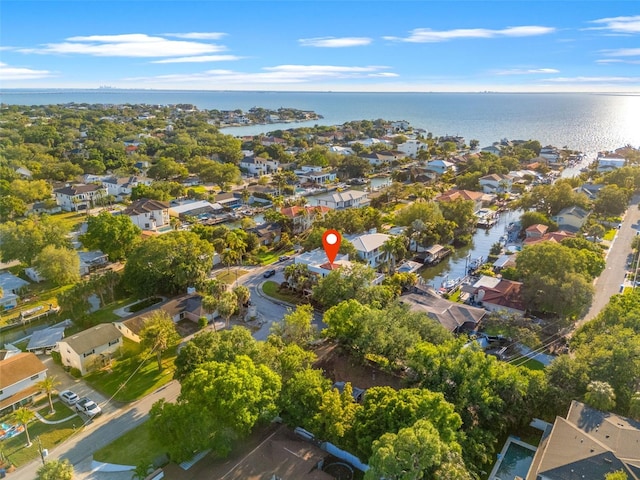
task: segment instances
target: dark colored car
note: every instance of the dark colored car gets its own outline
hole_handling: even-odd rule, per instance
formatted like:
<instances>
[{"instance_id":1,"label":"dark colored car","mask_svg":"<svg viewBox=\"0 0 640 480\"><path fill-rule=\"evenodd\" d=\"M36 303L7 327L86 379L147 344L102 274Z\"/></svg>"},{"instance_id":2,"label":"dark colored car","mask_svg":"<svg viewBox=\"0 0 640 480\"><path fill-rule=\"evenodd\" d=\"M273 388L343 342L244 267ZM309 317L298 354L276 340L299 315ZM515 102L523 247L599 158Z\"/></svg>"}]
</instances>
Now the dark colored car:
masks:
<instances>
[{"instance_id":1,"label":"dark colored car","mask_svg":"<svg viewBox=\"0 0 640 480\"><path fill-rule=\"evenodd\" d=\"M273 276L276 274L276 270L272 269L265 271L265 273L263 275L264 278L268 278Z\"/></svg>"}]
</instances>

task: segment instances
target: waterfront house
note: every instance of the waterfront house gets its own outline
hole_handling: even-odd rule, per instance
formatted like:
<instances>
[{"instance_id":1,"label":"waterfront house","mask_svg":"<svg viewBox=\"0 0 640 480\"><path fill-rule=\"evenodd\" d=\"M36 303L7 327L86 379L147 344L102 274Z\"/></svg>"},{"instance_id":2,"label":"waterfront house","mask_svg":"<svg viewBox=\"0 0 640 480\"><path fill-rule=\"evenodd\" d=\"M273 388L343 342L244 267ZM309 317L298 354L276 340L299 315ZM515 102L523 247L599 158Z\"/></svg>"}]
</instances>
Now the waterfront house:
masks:
<instances>
[{"instance_id":1,"label":"waterfront house","mask_svg":"<svg viewBox=\"0 0 640 480\"><path fill-rule=\"evenodd\" d=\"M427 144L419 140L415 139L410 139L405 142L397 146L397 149L402 152L407 156L411 158L417 158L418 153L428 148Z\"/></svg>"},{"instance_id":2,"label":"waterfront house","mask_svg":"<svg viewBox=\"0 0 640 480\"><path fill-rule=\"evenodd\" d=\"M365 261L367 265L375 269L379 267L383 262L387 260L387 255L381 248L384 243L392 237L389 235L378 233L371 233L369 234L365 234L354 237L350 240L354 247L359 258Z\"/></svg>"},{"instance_id":3,"label":"waterfront house","mask_svg":"<svg viewBox=\"0 0 640 480\"><path fill-rule=\"evenodd\" d=\"M554 146L549 145L542 148L540 152L539 156L545 158L547 161L547 163L557 163L560 158L560 151Z\"/></svg>"},{"instance_id":4,"label":"waterfront house","mask_svg":"<svg viewBox=\"0 0 640 480\"><path fill-rule=\"evenodd\" d=\"M95 368L99 368L107 364L116 351L123 346L121 333L112 323L104 323L85 330L69 337L66 337L57 343L63 364L68 367L78 369L82 375Z\"/></svg>"},{"instance_id":5,"label":"waterfront house","mask_svg":"<svg viewBox=\"0 0 640 480\"><path fill-rule=\"evenodd\" d=\"M133 188L139 185L151 185L152 181L151 179L145 177L133 176L119 177L113 176L102 179L102 185L106 190L108 195L113 195L119 202L126 196L131 196Z\"/></svg>"},{"instance_id":6,"label":"waterfront house","mask_svg":"<svg viewBox=\"0 0 640 480\"><path fill-rule=\"evenodd\" d=\"M432 319L439 323L448 330L454 333L458 333L475 330L480 322L487 312L483 309L447 300L438 295L433 290L427 290L420 293L413 293L399 297L399 301L409 306L411 311L425 313Z\"/></svg>"},{"instance_id":7,"label":"waterfront house","mask_svg":"<svg viewBox=\"0 0 640 480\"><path fill-rule=\"evenodd\" d=\"M432 171L437 174L441 175L448 171L454 172L456 171L456 167L454 163L446 160L440 159L434 159L436 160L429 161L425 167L426 170Z\"/></svg>"},{"instance_id":8,"label":"waterfront house","mask_svg":"<svg viewBox=\"0 0 640 480\"><path fill-rule=\"evenodd\" d=\"M170 230L170 226L169 203L163 201L147 199L143 198L135 201L121 213L130 217L133 223L143 230L157 232L160 230L166 231Z\"/></svg>"},{"instance_id":9,"label":"waterfront house","mask_svg":"<svg viewBox=\"0 0 640 480\"><path fill-rule=\"evenodd\" d=\"M237 193L229 192L222 192L217 194L215 198L217 204L221 204L223 208L229 209L233 209L242 206L242 198L241 194Z\"/></svg>"},{"instance_id":10,"label":"waterfront house","mask_svg":"<svg viewBox=\"0 0 640 480\"><path fill-rule=\"evenodd\" d=\"M323 219L327 212L331 210L330 208L321 206L307 206L303 207L299 206L294 206L290 207L285 207L281 208L280 212L289 219L292 221L292 232L295 234L299 234L310 229L315 221Z\"/></svg>"},{"instance_id":11,"label":"waterfront house","mask_svg":"<svg viewBox=\"0 0 640 480\"><path fill-rule=\"evenodd\" d=\"M485 152L493 154L497 156L501 156L502 152L502 145L498 144L494 144L489 146L481 148L481 152Z\"/></svg>"},{"instance_id":12,"label":"waterfront house","mask_svg":"<svg viewBox=\"0 0 640 480\"><path fill-rule=\"evenodd\" d=\"M192 201L174 205L173 203L169 210L170 216L177 217L183 219L188 216L196 217L202 215L212 215L220 212L223 210L223 206L217 202L213 203L203 200L198 201Z\"/></svg>"},{"instance_id":13,"label":"waterfront house","mask_svg":"<svg viewBox=\"0 0 640 480\"><path fill-rule=\"evenodd\" d=\"M317 202L319 206L325 206L329 208L341 210L342 209L363 207L364 206L368 206L370 202L367 193L355 190L348 190L340 192L334 192L323 196L317 197Z\"/></svg>"},{"instance_id":14,"label":"waterfront house","mask_svg":"<svg viewBox=\"0 0 640 480\"><path fill-rule=\"evenodd\" d=\"M552 217L552 220L558 224L559 229L572 233L578 232L586 222L589 212L577 206L571 206L573 207L568 207L559 212L557 215Z\"/></svg>"},{"instance_id":15,"label":"waterfront house","mask_svg":"<svg viewBox=\"0 0 640 480\"><path fill-rule=\"evenodd\" d=\"M621 471L630 479L639 479L640 465L640 422L609 412L600 411L574 400L565 418L558 416L552 426L545 432L526 476L526 480L544 480L597 479L606 478L608 474Z\"/></svg>"},{"instance_id":16,"label":"waterfront house","mask_svg":"<svg viewBox=\"0 0 640 480\"><path fill-rule=\"evenodd\" d=\"M325 171L321 166L302 166L298 169L294 170L294 174L298 177L300 184L309 183L313 183L321 185L327 183L335 181L337 177L335 172L329 171Z\"/></svg>"},{"instance_id":17,"label":"waterfront house","mask_svg":"<svg viewBox=\"0 0 640 480\"><path fill-rule=\"evenodd\" d=\"M65 211L76 211L85 210L95 207L97 199L105 197L107 193L104 187L94 184L76 184L54 190L54 192L57 204Z\"/></svg>"},{"instance_id":18,"label":"waterfront house","mask_svg":"<svg viewBox=\"0 0 640 480\"><path fill-rule=\"evenodd\" d=\"M0 298L0 310L4 310L14 308L16 307L20 296L20 293L29 283L21 278L9 272L2 272L0 275L0 288L2 291L2 295Z\"/></svg>"},{"instance_id":19,"label":"waterfront house","mask_svg":"<svg viewBox=\"0 0 640 480\"><path fill-rule=\"evenodd\" d=\"M611 171L625 166L626 162L625 157L621 155L614 153L602 153L602 152L598 154L597 161L597 171L601 173Z\"/></svg>"},{"instance_id":20,"label":"waterfront house","mask_svg":"<svg viewBox=\"0 0 640 480\"><path fill-rule=\"evenodd\" d=\"M493 173L479 178L479 183L484 193L489 194L507 193L511 191L514 179L513 175L505 174L497 174Z\"/></svg>"},{"instance_id":21,"label":"waterfront house","mask_svg":"<svg viewBox=\"0 0 640 480\"><path fill-rule=\"evenodd\" d=\"M446 191L435 197L435 202L451 202L461 200L474 202L474 212L482 209L484 203L488 203L487 198L482 192L478 192L466 190L449 189L451 190Z\"/></svg>"},{"instance_id":22,"label":"waterfront house","mask_svg":"<svg viewBox=\"0 0 640 480\"><path fill-rule=\"evenodd\" d=\"M42 390L36 385L47 376L47 367L38 358L34 353L26 352L15 353L11 352L0 359L0 415L10 412L24 405L32 402L34 397Z\"/></svg>"},{"instance_id":23,"label":"waterfront house","mask_svg":"<svg viewBox=\"0 0 640 480\"><path fill-rule=\"evenodd\" d=\"M507 312L521 315L525 313L525 309L522 297L522 283L499 278L482 275L473 285L463 285L462 290L465 293L469 293L474 304L481 306L489 311L507 311Z\"/></svg>"}]
</instances>

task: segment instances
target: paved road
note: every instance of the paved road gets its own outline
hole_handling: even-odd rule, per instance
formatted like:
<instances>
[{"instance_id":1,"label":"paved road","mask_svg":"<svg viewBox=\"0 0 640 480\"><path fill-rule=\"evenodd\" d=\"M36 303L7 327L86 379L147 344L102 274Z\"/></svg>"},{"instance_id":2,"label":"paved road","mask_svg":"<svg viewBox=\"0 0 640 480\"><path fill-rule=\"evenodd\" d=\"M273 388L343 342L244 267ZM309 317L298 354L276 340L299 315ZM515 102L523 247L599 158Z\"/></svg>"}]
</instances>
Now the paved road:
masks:
<instances>
[{"instance_id":1,"label":"paved road","mask_svg":"<svg viewBox=\"0 0 640 480\"><path fill-rule=\"evenodd\" d=\"M99 403L104 413L86 425L61 445L49 451L49 459L67 458L73 464L77 480L130 480L131 472L109 473L92 471L91 462L93 452L107 445L131 429L139 425L148 418L148 413L154 403L160 399L175 401L180 393L180 384L176 381L172 381L145 398L121 408L116 403L108 402L106 397L92 389L82 381L71 377L60 367L54 364L49 357L46 361L51 373L56 375L61 382L60 390L70 389L82 396L89 396ZM265 340L273 323L282 319L289 307L283 304L275 303L257 292L264 280L263 274L267 269L276 269L277 274L269 279L278 282L284 281L283 268L293 260L271 266L250 268L250 272L239 279L239 283L248 286L251 291L251 300L264 323L260 329L253 334L257 340ZM41 461L37 460L26 465L11 474L11 478L19 480L34 480ZM317 314L315 321L319 323L320 318ZM79 417L78 426L83 425Z\"/></svg>"},{"instance_id":2,"label":"paved road","mask_svg":"<svg viewBox=\"0 0 640 480\"><path fill-rule=\"evenodd\" d=\"M631 243L636 234L640 231L640 212L638 205L640 201L640 197L634 197L628 210L623 220L622 225L615 238L609 250L606 261L606 266L604 272L594 281L595 289L595 293L591 307L585 316L576 323L576 328L595 317L607 304L611 296L620 293L621 287L625 280L625 276L627 268L628 257L631 253Z\"/></svg>"}]
</instances>

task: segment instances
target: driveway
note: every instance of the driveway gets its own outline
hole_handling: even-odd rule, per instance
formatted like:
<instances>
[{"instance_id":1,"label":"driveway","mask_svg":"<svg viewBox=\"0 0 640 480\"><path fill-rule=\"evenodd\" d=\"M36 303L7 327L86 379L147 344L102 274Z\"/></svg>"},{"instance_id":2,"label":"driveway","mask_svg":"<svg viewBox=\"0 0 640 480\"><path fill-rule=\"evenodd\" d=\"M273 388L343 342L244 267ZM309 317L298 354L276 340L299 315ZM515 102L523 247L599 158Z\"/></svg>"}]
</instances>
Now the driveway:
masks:
<instances>
[{"instance_id":1,"label":"driveway","mask_svg":"<svg viewBox=\"0 0 640 480\"><path fill-rule=\"evenodd\" d=\"M618 231L609 249L606 260L606 267L602 274L594 281L595 291L591 307L585 316L575 324L576 329L586 322L596 317L601 310L605 307L613 295L620 293L621 285L625 283L627 267L627 258L632 251L631 246L633 239L640 230L640 211L638 207L640 196L636 196L632 200L623 220L621 227Z\"/></svg>"}]
</instances>

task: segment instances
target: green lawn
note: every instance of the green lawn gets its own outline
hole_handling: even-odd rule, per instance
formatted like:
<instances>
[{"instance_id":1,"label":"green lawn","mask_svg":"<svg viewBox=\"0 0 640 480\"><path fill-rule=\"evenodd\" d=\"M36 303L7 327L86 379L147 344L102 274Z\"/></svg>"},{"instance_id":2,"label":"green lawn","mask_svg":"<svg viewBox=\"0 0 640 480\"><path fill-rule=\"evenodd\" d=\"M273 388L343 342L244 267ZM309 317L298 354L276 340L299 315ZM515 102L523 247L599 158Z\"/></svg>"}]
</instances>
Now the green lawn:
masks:
<instances>
[{"instance_id":1,"label":"green lawn","mask_svg":"<svg viewBox=\"0 0 640 480\"><path fill-rule=\"evenodd\" d=\"M256 255L262 265L268 265L273 263L277 261L281 255L291 255L295 253L294 250L284 252L280 251L270 251L262 253Z\"/></svg>"},{"instance_id":2,"label":"green lawn","mask_svg":"<svg viewBox=\"0 0 640 480\"><path fill-rule=\"evenodd\" d=\"M157 458L165 453L160 443L153 438L152 432L147 421L126 433L108 445L97 451L93 455L94 460L102 462L126 465L136 466L146 462L150 464Z\"/></svg>"},{"instance_id":3,"label":"green lawn","mask_svg":"<svg viewBox=\"0 0 640 480\"><path fill-rule=\"evenodd\" d=\"M275 299L294 304L300 304L305 303L301 298L289 291L284 289L281 291L278 290L279 286L280 285L276 282L268 280L263 283L262 289L265 294L266 295Z\"/></svg>"},{"instance_id":4,"label":"green lawn","mask_svg":"<svg viewBox=\"0 0 640 480\"><path fill-rule=\"evenodd\" d=\"M249 272L243 269L237 268L239 269L229 270L226 269L215 275L220 280L229 285L233 285L238 277L239 278ZM235 274L237 270L237 275Z\"/></svg>"},{"instance_id":5,"label":"green lawn","mask_svg":"<svg viewBox=\"0 0 640 480\"><path fill-rule=\"evenodd\" d=\"M47 420L52 421L62 420L67 418L76 413L76 412L70 409L67 405L53 397L53 404L55 412L54 414L50 414L50 409L48 400L45 400L44 404L37 412Z\"/></svg>"},{"instance_id":6,"label":"green lawn","mask_svg":"<svg viewBox=\"0 0 640 480\"><path fill-rule=\"evenodd\" d=\"M22 297L31 299L15 308L0 314L0 326L11 323L11 321L18 319L20 312L32 309L41 306L44 308L38 313L41 313L49 309L49 305L57 306L57 296L74 285L70 285L59 287L54 286L49 282L43 282L38 284L32 284L27 287L27 293Z\"/></svg>"},{"instance_id":7,"label":"green lawn","mask_svg":"<svg viewBox=\"0 0 640 480\"><path fill-rule=\"evenodd\" d=\"M95 388L110 397L114 395L115 400L123 402L130 402L140 398L154 391L172 380L175 367L174 362L177 355L177 346L173 347L164 353L162 362L163 370L159 372L155 355L149 357L131 379L125 384L127 380L140 365L145 357L146 353L135 354L136 344L125 341L125 355L120 359L114 360L110 370L103 369L89 374L83 378Z\"/></svg>"},{"instance_id":8,"label":"green lawn","mask_svg":"<svg viewBox=\"0 0 640 480\"><path fill-rule=\"evenodd\" d=\"M519 366L523 366L531 370L544 370L545 366L540 362L534 359L528 359L525 363L519 364Z\"/></svg>"},{"instance_id":9,"label":"green lawn","mask_svg":"<svg viewBox=\"0 0 640 480\"><path fill-rule=\"evenodd\" d=\"M31 447L26 447L26 436L24 432L14 437L2 441L1 445L5 456L13 464L18 467L40 456L36 439L39 436L43 449L52 449L74 433L76 427L82 426L82 421L76 417L66 422L59 424L51 425L35 420L29 424L28 430L32 443Z\"/></svg>"},{"instance_id":10,"label":"green lawn","mask_svg":"<svg viewBox=\"0 0 640 480\"><path fill-rule=\"evenodd\" d=\"M63 227L69 231L76 231L80 224L86 221L87 217L86 212L64 212L57 214L51 215L51 218L63 225Z\"/></svg>"}]
</instances>

